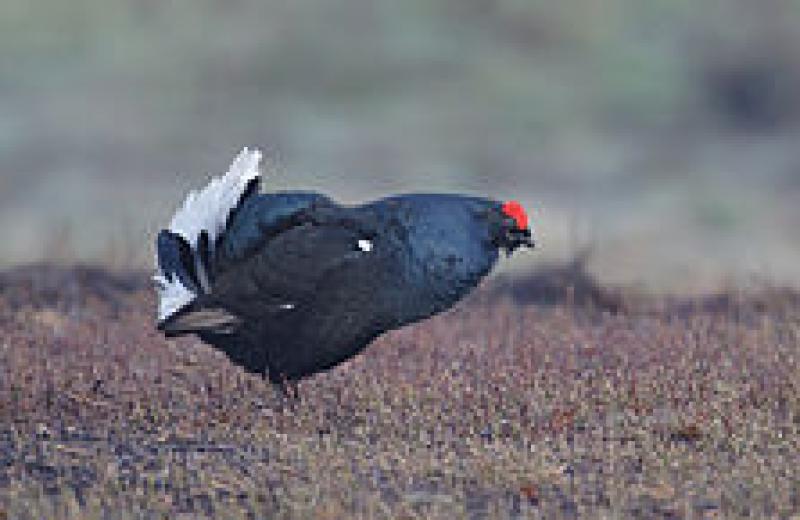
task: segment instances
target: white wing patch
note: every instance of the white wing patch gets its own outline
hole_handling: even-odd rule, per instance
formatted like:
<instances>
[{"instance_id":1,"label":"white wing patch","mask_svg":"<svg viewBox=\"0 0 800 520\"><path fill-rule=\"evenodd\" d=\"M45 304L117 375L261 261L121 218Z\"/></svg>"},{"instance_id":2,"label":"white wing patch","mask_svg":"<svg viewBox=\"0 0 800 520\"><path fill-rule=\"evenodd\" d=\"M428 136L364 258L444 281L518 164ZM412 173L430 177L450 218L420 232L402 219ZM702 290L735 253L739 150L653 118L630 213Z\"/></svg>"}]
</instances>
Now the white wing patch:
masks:
<instances>
[{"instance_id":1,"label":"white wing patch","mask_svg":"<svg viewBox=\"0 0 800 520\"><path fill-rule=\"evenodd\" d=\"M359 249L364 252L371 252L373 249L373 244L370 240L366 239L360 239L357 243Z\"/></svg>"},{"instance_id":2,"label":"white wing patch","mask_svg":"<svg viewBox=\"0 0 800 520\"><path fill-rule=\"evenodd\" d=\"M211 249L225 229L231 212L240 202L251 182L260 176L259 166L262 156L261 151L244 148L233 161L225 175L215 178L202 190L190 192L182 205L173 216L169 226L169 230L184 237L196 254L197 244L202 231L207 232ZM158 320L163 321L188 304L197 296L192 290L183 285L177 276L173 276L171 281L158 267L159 263L156 257L157 271L154 278L159 296L159 305ZM204 290L208 290L207 276L200 261L196 258L196 269Z\"/></svg>"}]
</instances>

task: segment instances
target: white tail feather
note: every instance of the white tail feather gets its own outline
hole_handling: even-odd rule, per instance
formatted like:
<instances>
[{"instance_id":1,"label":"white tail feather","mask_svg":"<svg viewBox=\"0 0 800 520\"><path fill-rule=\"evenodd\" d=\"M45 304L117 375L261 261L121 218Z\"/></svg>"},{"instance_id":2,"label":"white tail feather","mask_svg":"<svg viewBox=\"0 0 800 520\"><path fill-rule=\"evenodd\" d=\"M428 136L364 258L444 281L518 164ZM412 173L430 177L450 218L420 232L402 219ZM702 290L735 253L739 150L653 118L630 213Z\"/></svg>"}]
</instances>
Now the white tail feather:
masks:
<instances>
[{"instance_id":1,"label":"white tail feather","mask_svg":"<svg viewBox=\"0 0 800 520\"><path fill-rule=\"evenodd\" d=\"M156 283L159 298L158 317L158 321L162 322L194 300L197 295L191 290L183 285L179 279L175 277L170 281L164 274L159 272L153 278Z\"/></svg>"},{"instance_id":2,"label":"white tail feather","mask_svg":"<svg viewBox=\"0 0 800 520\"><path fill-rule=\"evenodd\" d=\"M169 227L171 231L184 237L194 250L201 232L205 229L209 236L209 242L213 245L217 237L224 231L230 212L236 207L250 182L260 176L259 166L262 156L261 151L244 148L234 160L226 174L213 180L203 190L190 192L182 206L174 215Z\"/></svg>"},{"instance_id":3,"label":"white tail feather","mask_svg":"<svg viewBox=\"0 0 800 520\"><path fill-rule=\"evenodd\" d=\"M260 175L259 166L262 156L261 151L244 148L233 161L226 174L213 180L202 190L190 192L181 206L171 220L169 230L183 237L196 253L198 239L203 231L207 232L212 253L217 238L224 232L231 212L240 202L250 183ZM183 284L177 276L173 276L171 280L159 268L159 263L156 257L157 272L154 277L159 297L158 319L162 322L194 300L197 295ZM207 290L207 277L202 265L195 265L203 288Z\"/></svg>"}]
</instances>

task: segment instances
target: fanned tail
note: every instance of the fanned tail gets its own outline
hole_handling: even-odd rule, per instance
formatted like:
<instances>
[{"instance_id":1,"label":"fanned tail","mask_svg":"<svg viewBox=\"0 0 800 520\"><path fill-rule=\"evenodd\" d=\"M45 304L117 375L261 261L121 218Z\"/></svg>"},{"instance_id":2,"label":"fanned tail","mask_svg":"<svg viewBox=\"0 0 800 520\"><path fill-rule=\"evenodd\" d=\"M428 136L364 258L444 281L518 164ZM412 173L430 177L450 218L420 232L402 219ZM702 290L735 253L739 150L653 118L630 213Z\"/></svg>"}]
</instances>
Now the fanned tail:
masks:
<instances>
[{"instance_id":1,"label":"fanned tail","mask_svg":"<svg viewBox=\"0 0 800 520\"><path fill-rule=\"evenodd\" d=\"M219 239L225 231L232 213L249 196L258 190L260 178L259 166L262 155L260 151L244 148L234 160L226 174L213 180L202 190L190 192L183 204L174 215L168 228L159 233L156 243L156 272L154 279L159 298L158 319L159 327L163 329L167 321L190 307L192 303L199 295L209 294L215 273L214 268L215 248Z\"/></svg>"}]
</instances>

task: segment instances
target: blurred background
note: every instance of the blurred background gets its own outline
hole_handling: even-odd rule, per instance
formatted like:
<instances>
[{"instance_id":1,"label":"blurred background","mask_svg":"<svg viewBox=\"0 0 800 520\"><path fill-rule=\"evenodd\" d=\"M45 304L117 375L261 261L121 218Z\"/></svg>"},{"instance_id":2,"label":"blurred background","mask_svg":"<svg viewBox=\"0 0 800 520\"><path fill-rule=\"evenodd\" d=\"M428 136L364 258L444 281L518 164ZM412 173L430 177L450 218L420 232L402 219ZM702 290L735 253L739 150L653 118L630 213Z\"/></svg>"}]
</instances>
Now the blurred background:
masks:
<instances>
[{"instance_id":1,"label":"blurred background","mask_svg":"<svg viewBox=\"0 0 800 520\"><path fill-rule=\"evenodd\" d=\"M0 267L31 261L98 262L119 268L148 268L152 260L152 237L188 191L224 169L243 145L262 147L272 164L266 189L317 189L349 203L402 191L455 191L518 199L529 207L541 248L535 255L521 255L505 268L523 269L549 259L566 259L589 246L591 270L606 282L668 290L704 290L726 283L760 279L797 285L800 276L800 0L574 0L559 2L548 0L74 0L69 2L2 0L0 16Z\"/></svg>"}]
</instances>

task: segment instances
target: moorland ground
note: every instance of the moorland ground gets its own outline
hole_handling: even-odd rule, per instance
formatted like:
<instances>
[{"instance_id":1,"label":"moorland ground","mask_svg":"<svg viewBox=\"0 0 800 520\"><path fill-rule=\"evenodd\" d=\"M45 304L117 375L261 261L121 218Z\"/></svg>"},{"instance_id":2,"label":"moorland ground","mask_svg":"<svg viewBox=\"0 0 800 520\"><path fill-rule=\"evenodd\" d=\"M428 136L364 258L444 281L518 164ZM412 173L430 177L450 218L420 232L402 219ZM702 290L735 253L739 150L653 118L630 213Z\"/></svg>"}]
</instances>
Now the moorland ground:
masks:
<instances>
[{"instance_id":1,"label":"moorland ground","mask_svg":"<svg viewBox=\"0 0 800 520\"><path fill-rule=\"evenodd\" d=\"M281 403L262 380L233 366L224 356L194 339L167 342L153 328L154 300L143 274L40 266L7 271L0 280L0 519L53 518L434 518L797 518L800 506L800 294L768 287L748 294L730 291L703 298L630 297L598 287L580 272L561 269L511 282L489 284L453 311L412 327L385 335L353 361L300 384L300 403Z\"/></svg>"}]
</instances>

